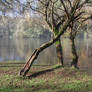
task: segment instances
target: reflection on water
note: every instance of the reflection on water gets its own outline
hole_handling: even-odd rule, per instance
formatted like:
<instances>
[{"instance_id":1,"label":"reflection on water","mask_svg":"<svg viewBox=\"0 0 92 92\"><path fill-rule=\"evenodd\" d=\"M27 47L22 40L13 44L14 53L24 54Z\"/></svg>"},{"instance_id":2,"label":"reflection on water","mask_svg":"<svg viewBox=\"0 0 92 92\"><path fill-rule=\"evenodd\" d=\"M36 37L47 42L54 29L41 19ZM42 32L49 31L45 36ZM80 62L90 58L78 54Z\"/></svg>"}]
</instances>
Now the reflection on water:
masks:
<instances>
[{"instance_id":1,"label":"reflection on water","mask_svg":"<svg viewBox=\"0 0 92 92\"><path fill-rule=\"evenodd\" d=\"M24 38L19 38L9 39L3 38L5 39L0 39L0 61L3 62L1 61L5 62L10 61L16 61L14 60L21 61L27 61L28 59L31 55L34 50L35 49L37 48L42 44L50 40L51 39L45 39L31 38L30 39L26 38L22 39ZM45 65L49 64L47 65L51 64L55 64L56 58L57 57L53 57L57 55L56 54L55 50L52 49L56 49L54 48L56 47L52 46L51 47L42 52L39 56L39 57L35 62L38 64L47 64Z\"/></svg>"},{"instance_id":2,"label":"reflection on water","mask_svg":"<svg viewBox=\"0 0 92 92\"><path fill-rule=\"evenodd\" d=\"M45 42L49 41L49 39L44 39L32 38L28 39L30 38L21 39L23 38L15 38L11 39L4 38L0 39L0 62L15 61L15 60L20 61L27 61L31 54L34 49L39 47L39 46ZM79 67L84 70L84 69L90 71L88 72L92 72L92 40L90 39L77 39L76 42L76 46L78 55L80 56L79 59ZM48 48L40 54L38 58L35 62L36 64L45 65L50 65L55 64L57 63L56 56L55 46L54 45ZM70 65L71 57L72 57L71 53L71 49L70 44L72 43L70 43L68 38L64 39L63 37L62 43L64 52L64 60L65 62L63 63L67 64L69 63Z\"/></svg>"},{"instance_id":3,"label":"reflection on water","mask_svg":"<svg viewBox=\"0 0 92 92\"><path fill-rule=\"evenodd\" d=\"M90 73L92 73L92 39L91 38L85 39L78 39L77 37L76 41L75 45L76 43L76 46L77 52L79 56L79 60L78 65L81 70L85 70L89 72ZM63 39L62 41L64 53L64 58L65 60L63 61L67 61L64 63L68 64L66 63L70 63L72 55L71 54L71 46L70 48L71 43L70 43L69 39Z\"/></svg>"}]
</instances>

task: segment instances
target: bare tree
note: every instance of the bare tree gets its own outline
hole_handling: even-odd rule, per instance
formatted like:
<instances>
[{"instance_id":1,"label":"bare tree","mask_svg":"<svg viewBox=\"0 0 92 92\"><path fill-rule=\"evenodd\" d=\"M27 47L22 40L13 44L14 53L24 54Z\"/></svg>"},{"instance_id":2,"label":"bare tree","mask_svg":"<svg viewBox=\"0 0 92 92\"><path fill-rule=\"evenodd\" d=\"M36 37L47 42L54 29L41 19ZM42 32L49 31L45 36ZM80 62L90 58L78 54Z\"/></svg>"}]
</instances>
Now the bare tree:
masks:
<instances>
[{"instance_id":1,"label":"bare tree","mask_svg":"<svg viewBox=\"0 0 92 92\"><path fill-rule=\"evenodd\" d=\"M60 0L60 1L62 5L61 7L60 5L60 10L63 10L64 12L63 18L60 14L60 17L59 15L57 16L61 18L59 18L60 23L63 21L62 25L60 25L60 29L56 36L52 39L54 40L49 41L49 42L44 44L34 51L30 58L26 63L22 70L20 71L20 75L25 76L29 70L33 63L36 58L37 60L37 58L40 53L41 52L50 46L57 41L60 37L60 36L64 34L65 31L66 33L66 30L71 24L73 22L81 15L78 13L77 13L79 5L80 7L81 1L82 0L75 0L72 5L72 7L70 3L71 10L68 11L67 9L67 5L66 7L65 2L62 1L64 0ZM50 18L50 15L48 19L47 15L47 11L45 15L44 13L44 15L46 19L47 23L49 23L47 19L55 21L56 20L52 20L54 19L53 16L54 15L55 17L54 13L51 13L52 16ZM51 26L53 29L55 28L51 25ZM57 12L56 14L58 14ZM52 11L52 8L51 9Z\"/></svg>"},{"instance_id":2,"label":"bare tree","mask_svg":"<svg viewBox=\"0 0 92 92\"><path fill-rule=\"evenodd\" d=\"M75 17L78 17L75 19L75 21L72 21L71 25L69 26L69 29L70 29L70 41L71 41L71 48L72 48L72 62L71 62L71 66L74 66L75 68L78 68L78 58L79 58L78 54L77 54L77 51L76 51L75 39L77 34L79 34L81 31L80 28L84 25L85 25L85 23L88 20L92 18L92 14L89 14L85 11L85 7L87 7L89 3L89 4L92 3L92 2L90 2L90 0L85 0L79 4L79 6L77 7L78 11L76 12L77 15ZM82 34L85 30L82 31ZM71 5L72 5L72 4ZM85 5L86 5L86 6ZM86 17L85 17L86 16Z\"/></svg>"}]
</instances>

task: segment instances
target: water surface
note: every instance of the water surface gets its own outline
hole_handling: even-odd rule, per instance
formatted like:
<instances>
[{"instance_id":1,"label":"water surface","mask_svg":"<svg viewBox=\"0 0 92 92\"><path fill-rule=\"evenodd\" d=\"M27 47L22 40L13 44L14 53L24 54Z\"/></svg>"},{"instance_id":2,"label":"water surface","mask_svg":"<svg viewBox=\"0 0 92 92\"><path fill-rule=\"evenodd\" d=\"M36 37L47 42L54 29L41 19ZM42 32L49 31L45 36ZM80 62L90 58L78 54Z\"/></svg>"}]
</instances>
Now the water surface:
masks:
<instances>
[{"instance_id":1,"label":"water surface","mask_svg":"<svg viewBox=\"0 0 92 92\"><path fill-rule=\"evenodd\" d=\"M37 48L42 44L49 41L51 39L44 38L46 39L42 38L41 39L35 38L11 38L13 39L7 38L0 38L0 62L4 62L13 61L11 62L17 61L26 62L28 60L35 48ZM76 46L77 52L79 56L79 61L78 66L79 64L80 69L85 70L89 72L92 72L92 42L91 38L87 38L89 39L77 39L76 42ZM55 47L54 45L50 47L45 50L39 55L38 59L34 62L35 64L44 65L52 65L57 63L56 52ZM64 63L66 64L70 64L72 55L71 52L71 45L70 47L71 43L70 40L67 38L63 38L62 42L64 54Z\"/></svg>"}]
</instances>

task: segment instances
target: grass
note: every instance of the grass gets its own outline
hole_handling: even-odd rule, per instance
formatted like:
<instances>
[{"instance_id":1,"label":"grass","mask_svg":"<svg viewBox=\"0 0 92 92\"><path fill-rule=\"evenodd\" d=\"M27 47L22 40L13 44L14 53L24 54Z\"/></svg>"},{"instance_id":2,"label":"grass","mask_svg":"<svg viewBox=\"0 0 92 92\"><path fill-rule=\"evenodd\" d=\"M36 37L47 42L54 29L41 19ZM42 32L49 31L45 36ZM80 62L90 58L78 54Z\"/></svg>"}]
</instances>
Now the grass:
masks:
<instances>
[{"instance_id":1,"label":"grass","mask_svg":"<svg viewBox=\"0 0 92 92\"><path fill-rule=\"evenodd\" d=\"M53 66L33 66L31 69L31 70L28 75L30 77L25 77L25 78L18 76L18 73L21 68L23 65L22 63L22 65L18 67L18 65L12 65L14 66L8 65L11 67L0 67L0 92L91 92L92 90L92 74L90 74L90 75L85 72L83 72L79 70L67 67Z\"/></svg>"}]
</instances>

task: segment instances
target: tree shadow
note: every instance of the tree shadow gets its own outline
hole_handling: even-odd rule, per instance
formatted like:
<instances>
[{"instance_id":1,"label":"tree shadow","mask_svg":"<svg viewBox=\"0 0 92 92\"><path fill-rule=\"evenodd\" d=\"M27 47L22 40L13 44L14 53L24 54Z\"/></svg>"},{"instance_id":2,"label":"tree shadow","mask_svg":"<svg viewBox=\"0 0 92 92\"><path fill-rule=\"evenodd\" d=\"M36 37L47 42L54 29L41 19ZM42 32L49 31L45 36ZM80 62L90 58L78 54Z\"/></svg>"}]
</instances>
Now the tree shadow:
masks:
<instances>
[{"instance_id":1,"label":"tree shadow","mask_svg":"<svg viewBox=\"0 0 92 92\"><path fill-rule=\"evenodd\" d=\"M56 66L56 67L44 70L34 73L28 76L28 78L34 78L40 75L50 72L54 71L56 69L63 68L63 66L59 65L60 66Z\"/></svg>"}]
</instances>

